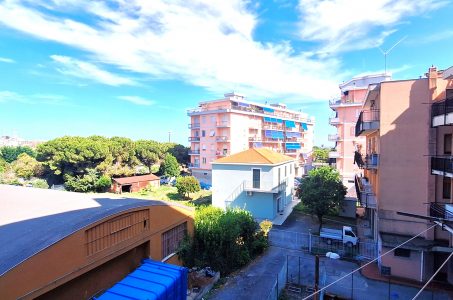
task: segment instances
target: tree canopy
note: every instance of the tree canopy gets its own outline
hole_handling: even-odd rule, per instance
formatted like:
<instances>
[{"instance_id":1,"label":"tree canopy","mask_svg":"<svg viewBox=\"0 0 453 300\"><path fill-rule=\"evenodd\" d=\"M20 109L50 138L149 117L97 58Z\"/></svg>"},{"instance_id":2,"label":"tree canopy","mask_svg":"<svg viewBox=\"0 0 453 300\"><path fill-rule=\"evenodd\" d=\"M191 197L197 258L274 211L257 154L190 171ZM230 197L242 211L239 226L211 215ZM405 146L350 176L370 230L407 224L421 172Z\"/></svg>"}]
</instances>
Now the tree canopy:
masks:
<instances>
[{"instance_id":1,"label":"tree canopy","mask_svg":"<svg viewBox=\"0 0 453 300\"><path fill-rule=\"evenodd\" d=\"M327 166L322 167L311 170L305 178L303 178L301 183L296 191L296 196L301 199L302 202L309 212L311 214L317 216L321 229L322 223L322 219L324 215L338 211L343 200L346 194L346 189L341 180L339 173L335 170Z\"/></svg>"},{"instance_id":2,"label":"tree canopy","mask_svg":"<svg viewBox=\"0 0 453 300\"><path fill-rule=\"evenodd\" d=\"M182 176L177 178L176 183L176 187L177 189L179 194L188 197L186 198L190 198L190 193L192 193L200 191L200 184L198 180L193 176Z\"/></svg>"},{"instance_id":3,"label":"tree canopy","mask_svg":"<svg viewBox=\"0 0 453 300\"><path fill-rule=\"evenodd\" d=\"M0 147L0 155L6 162L11 163L16 160L20 154L25 153L34 158L36 157L36 153L32 148L25 146L16 146L18 147L10 146L2 146L4 147Z\"/></svg>"},{"instance_id":4,"label":"tree canopy","mask_svg":"<svg viewBox=\"0 0 453 300\"><path fill-rule=\"evenodd\" d=\"M313 157L315 162L327 163L329 159L328 155L331 150L330 148L326 148L315 146L313 148Z\"/></svg>"},{"instance_id":5,"label":"tree canopy","mask_svg":"<svg viewBox=\"0 0 453 300\"><path fill-rule=\"evenodd\" d=\"M160 171L161 174L165 176L175 177L180 175L180 171L178 162L174 156L170 154L166 154L165 158L161 164Z\"/></svg>"},{"instance_id":6,"label":"tree canopy","mask_svg":"<svg viewBox=\"0 0 453 300\"><path fill-rule=\"evenodd\" d=\"M42 175L42 165L34 158L30 156L26 153L21 153L16 160L12 163L12 167L17 176L25 179L29 179L34 176L38 176Z\"/></svg>"}]
</instances>

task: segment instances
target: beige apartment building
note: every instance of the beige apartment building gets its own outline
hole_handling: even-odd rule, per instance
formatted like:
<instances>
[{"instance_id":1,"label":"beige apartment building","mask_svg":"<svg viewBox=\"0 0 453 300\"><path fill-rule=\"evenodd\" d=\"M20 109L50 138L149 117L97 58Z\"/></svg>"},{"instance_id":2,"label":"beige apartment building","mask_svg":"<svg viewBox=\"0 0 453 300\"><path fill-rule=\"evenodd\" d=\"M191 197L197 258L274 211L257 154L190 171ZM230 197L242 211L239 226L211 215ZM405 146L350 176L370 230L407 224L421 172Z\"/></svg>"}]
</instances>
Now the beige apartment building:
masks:
<instances>
[{"instance_id":1,"label":"beige apartment building","mask_svg":"<svg viewBox=\"0 0 453 300\"><path fill-rule=\"evenodd\" d=\"M329 118L329 123L337 129L336 134L329 134L328 140L335 143L335 150L329 153L330 162L334 164L342 177L344 184L349 187L354 185L354 176L359 171L359 167L354 161L354 156L356 152L360 153L363 152L365 144L365 137L355 137L355 125L362 106L366 97L369 85L390 80L391 76L388 74L374 74L365 76L355 77L350 80L339 85L341 92L341 97L329 101L329 106L334 112L333 116Z\"/></svg>"},{"instance_id":2,"label":"beige apartment building","mask_svg":"<svg viewBox=\"0 0 453 300\"><path fill-rule=\"evenodd\" d=\"M301 176L304 172L304 168L311 155L313 144L314 118L309 118L307 114L302 112L288 109L286 105L281 103L270 104L247 101L244 96L233 93L227 93L222 99L200 102L198 108L189 110L190 122L189 126L190 132L189 138L191 162L189 166L193 175L202 182L210 184L212 180L212 162L220 158L227 156L252 148L266 148L295 158L297 162L296 176Z\"/></svg>"},{"instance_id":3,"label":"beige apartment building","mask_svg":"<svg viewBox=\"0 0 453 300\"><path fill-rule=\"evenodd\" d=\"M355 179L359 203L365 208L369 229L369 237L377 241L379 253L384 253L430 227L434 224L427 220L399 215L399 211L424 216L434 216L453 220L452 192L453 162L452 151L453 113L453 68L440 72L434 67L430 67L425 77L409 80L386 81L369 86L366 98L356 124L355 136L366 138L366 145L362 152L362 169ZM453 251L451 234L439 227L427 231L409 243L382 257L379 261L380 270L384 274L411 279L422 282L430 278L445 260L449 253ZM436 280L453 283L453 261L450 261L436 277Z\"/></svg>"}]
</instances>

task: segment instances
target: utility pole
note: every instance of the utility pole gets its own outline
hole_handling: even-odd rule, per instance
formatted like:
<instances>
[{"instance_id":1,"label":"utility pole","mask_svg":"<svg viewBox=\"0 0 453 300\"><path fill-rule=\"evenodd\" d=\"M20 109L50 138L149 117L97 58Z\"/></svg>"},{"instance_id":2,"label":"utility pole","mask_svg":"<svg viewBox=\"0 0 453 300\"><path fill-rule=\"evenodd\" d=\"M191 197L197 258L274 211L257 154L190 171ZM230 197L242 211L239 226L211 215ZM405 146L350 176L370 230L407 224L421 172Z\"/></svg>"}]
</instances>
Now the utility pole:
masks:
<instances>
[{"instance_id":1,"label":"utility pole","mask_svg":"<svg viewBox=\"0 0 453 300\"><path fill-rule=\"evenodd\" d=\"M168 140L169 144L171 141L171 137L172 131L168 131Z\"/></svg>"},{"instance_id":2,"label":"utility pole","mask_svg":"<svg viewBox=\"0 0 453 300\"><path fill-rule=\"evenodd\" d=\"M317 293L319 289L319 255L316 255L315 258L315 282L314 291L316 294L314 296L314 300L318 300L319 298L319 294Z\"/></svg>"}]
</instances>

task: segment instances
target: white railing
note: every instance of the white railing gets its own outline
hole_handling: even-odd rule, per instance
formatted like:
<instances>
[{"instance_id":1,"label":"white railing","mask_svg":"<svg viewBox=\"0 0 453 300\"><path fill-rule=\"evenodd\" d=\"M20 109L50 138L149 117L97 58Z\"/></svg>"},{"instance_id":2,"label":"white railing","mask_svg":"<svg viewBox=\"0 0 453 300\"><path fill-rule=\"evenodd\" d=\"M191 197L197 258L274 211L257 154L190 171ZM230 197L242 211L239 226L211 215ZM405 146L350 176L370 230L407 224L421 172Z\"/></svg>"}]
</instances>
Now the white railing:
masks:
<instances>
[{"instance_id":1,"label":"white railing","mask_svg":"<svg viewBox=\"0 0 453 300\"><path fill-rule=\"evenodd\" d=\"M338 141L339 139L339 135L337 134L329 134L328 137L328 141Z\"/></svg>"},{"instance_id":2,"label":"white railing","mask_svg":"<svg viewBox=\"0 0 453 300\"><path fill-rule=\"evenodd\" d=\"M280 183L277 184L272 181L244 181L244 190L249 191L264 192L268 192L277 193L285 189L287 185L287 181L285 180Z\"/></svg>"},{"instance_id":3,"label":"white railing","mask_svg":"<svg viewBox=\"0 0 453 300\"><path fill-rule=\"evenodd\" d=\"M333 151L329 152L329 158L338 158L342 155L337 151Z\"/></svg>"}]
</instances>

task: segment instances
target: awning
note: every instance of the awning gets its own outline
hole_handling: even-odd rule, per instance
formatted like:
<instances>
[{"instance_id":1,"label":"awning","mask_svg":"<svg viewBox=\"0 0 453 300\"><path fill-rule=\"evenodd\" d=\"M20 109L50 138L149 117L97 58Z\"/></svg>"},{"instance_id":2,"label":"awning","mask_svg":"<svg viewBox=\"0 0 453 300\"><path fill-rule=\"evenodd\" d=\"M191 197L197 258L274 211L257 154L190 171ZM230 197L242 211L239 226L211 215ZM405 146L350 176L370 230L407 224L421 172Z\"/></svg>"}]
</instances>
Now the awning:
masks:
<instances>
[{"instance_id":1,"label":"awning","mask_svg":"<svg viewBox=\"0 0 453 300\"><path fill-rule=\"evenodd\" d=\"M269 117L264 117L264 122L271 122L271 118Z\"/></svg>"},{"instance_id":2,"label":"awning","mask_svg":"<svg viewBox=\"0 0 453 300\"><path fill-rule=\"evenodd\" d=\"M296 127L296 125L294 121L286 120L285 123L285 127L288 128L292 128Z\"/></svg>"},{"instance_id":3,"label":"awning","mask_svg":"<svg viewBox=\"0 0 453 300\"><path fill-rule=\"evenodd\" d=\"M290 138L295 137L301 137L301 133L299 132L286 132L286 137Z\"/></svg>"},{"instance_id":4,"label":"awning","mask_svg":"<svg viewBox=\"0 0 453 300\"><path fill-rule=\"evenodd\" d=\"M185 300L187 296L187 268L176 266L160 262L145 259L140 267L128 275L122 280L109 289L99 297L94 299L104 300L134 299L177 300Z\"/></svg>"},{"instance_id":5,"label":"awning","mask_svg":"<svg viewBox=\"0 0 453 300\"><path fill-rule=\"evenodd\" d=\"M301 123L301 125L304 131L307 131L308 129L308 125L305 123Z\"/></svg>"},{"instance_id":6,"label":"awning","mask_svg":"<svg viewBox=\"0 0 453 300\"><path fill-rule=\"evenodd\" d=\"M301 147L300 143L286 143L285 147L286 147L287 150L296 150L301 148Z\"/></svg>"},{"instance_id":7,"label":"awning","mask_svg":"<svg viewBox=\"0 0 453 300\"><path fill-rule=\"evenodd\" d=\"M270 113L274 113L274 109L270 108L263 107L263 111L266 112Z\"/></svg>"},{"instance_id":8,"label":"awning","mask_svg":"<svg viewBox=\"0 0 453 300\"><path fill-rule=\"evenodd\" d=\"M253 144L253 148L262 148L263 146L261 142L254 142Z\"/></svg>"},{"instance_id":9,"label":"awning","mask_svg":"<svg viewBox=\"0 0 453 300\"><path fill-rule=\"evenodd\" d=\"M276 123L283 123L283 120L281 119L276 119Z\"/></svg>"},{"instance_id":10,"label":"awning","mask_svg":"<svg viewBox=\"0 0 453 300\"><path fill-rule=\"evenodd\" d=\"M246 103L238 102L238 106L243 107L250 107L250 104Z\"/></svg>"}]
</instances>

